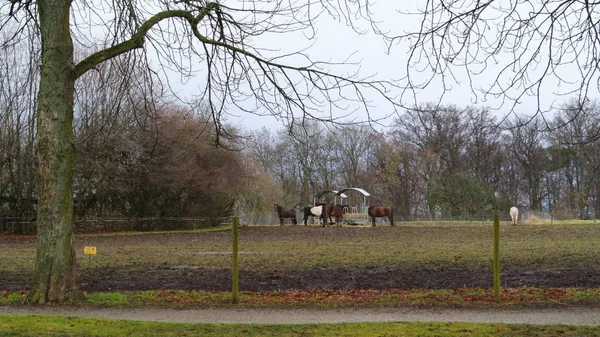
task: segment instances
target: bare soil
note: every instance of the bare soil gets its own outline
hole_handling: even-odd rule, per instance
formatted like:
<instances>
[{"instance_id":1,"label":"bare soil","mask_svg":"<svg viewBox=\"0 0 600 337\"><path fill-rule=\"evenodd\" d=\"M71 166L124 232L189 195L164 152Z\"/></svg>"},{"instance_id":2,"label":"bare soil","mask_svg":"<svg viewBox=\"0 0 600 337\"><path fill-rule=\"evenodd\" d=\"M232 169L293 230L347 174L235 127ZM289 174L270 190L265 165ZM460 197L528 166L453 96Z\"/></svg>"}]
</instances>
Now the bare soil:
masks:
<instances>
[{"instance_id":1,"label":"bare soil","mask_svg":"<svg viewBox=\"0 0 600 337\"><path fill-rule=\"evenodd\" d=\"M240 290L245 291L295 290L319 289L387 289L392 288L409 289L413 288L436 289L450 289L475 287L488 288L492 287L492 272L488 270L442 269L434 270L408 270L400 268L388 268L368 267L370 268L316 269L299 272L289 271L278 273L258 271L242 271L240 277ZM168 266L148 269L106 268L87 269L80 277L83 290L90 292L103 291L128 291L162 289L201 290L214 291L227 291L231 289L231 270L202 269L188 270ZM600 270L583 270L555 269L550 270L509 270L502 273L501 279L503 287L524 287L528 286L549 287L600 287ZM32 281L30 274L21 272L2 272L0 276L0 291L28 291Z\"/></svg>"},{"instance_id":2,"label":"bare soil","mask_svg":"<svg viewBox=\"0 0 600 337\"><path fill-rule=\"evenodd\" d=\"M437 289L441 288L492 287L491 261L487 260L478 265L461 264L457 265L440 263L423 266L398 262L392 262L380 264L317 265L299 270L269 266L264 268L256 267L240 270L240 290L245 291L295 290L318 289L383 289L394 288L409 289L414 288ZM152 262L143 264L86 266L85 259L80 258L80 279L83 290L90 292L101 291L127 291L165 289L227 291L231 289L231 271L229 267L186 264L184 257L181 263ZM600 271L597 260L587 262L572 254L564 256L564 263L538 264L530 268L524 268L518 264L505 263L502 267L502 286L509 287L538 286L543 287L600 287ZM221 233L163 234L101 236L79 240L101 246L109 241L112 246L133 247L167 244L171 246L187 247L191 244L221 244L229 239L229 232ZM296 235L304 237L303 230L308 236L309 243L322 241L325 232L301 226L292 228L245 229L245 238L258 237L272 242L282 238L292 238ZM27 291L32 282L30 269L18 268L0 268L0 291ZM31 253L34 238L0 236L0 252L21 247ZM355 235L369 235L370 240L380 232L383 237L389 236L393 229L382 227L359 231L338 227L336 235L341 236L348 232L349 240L358 240ZM571 260L577 260L577 268L572 268ZM407 235L409 229L403 229L403 236ZM597 256L587 252L584 256ZM123 253L123 260L129 257ZM581 268L586 264L591 267Z\"/></svg>"},{"instance_id":3,"label":"bare soil","mask_svg":"<svg viewBox=\"0 0 600 337\"><path fill-rule=\"evenodd\" d=\"M294 290L321 289L381 289L398 288L402 289L421 288L427 289L480 287L485 288L492 288L492 272L488 270L480 270L476 271L460 269L417 270L408 270L400 268L382 268L374 266L366 268L316 269L299 272L290 271L280 272L242 271L240 277L240 290L247 291ZM158 267L153 270L140 270L106 269L90 271L80 277L85 291L105 291L167 289L225 291L231 290L231 270L201 270L187 271L174 267ZM514 270L506 271L502 274L503 286L510 287L537 286L542 287L600 287L600 270L557 270Z\"/></svg>"}]
</instances>

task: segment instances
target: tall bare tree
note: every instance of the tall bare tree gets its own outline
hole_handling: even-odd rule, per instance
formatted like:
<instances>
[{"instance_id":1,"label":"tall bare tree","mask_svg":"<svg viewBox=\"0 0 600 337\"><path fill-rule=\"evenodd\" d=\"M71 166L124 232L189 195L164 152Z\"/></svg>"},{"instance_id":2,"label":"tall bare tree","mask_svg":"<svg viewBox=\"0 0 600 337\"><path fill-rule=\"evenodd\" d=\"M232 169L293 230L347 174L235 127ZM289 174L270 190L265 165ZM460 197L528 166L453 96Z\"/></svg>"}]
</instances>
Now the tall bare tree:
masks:
<instances>
[{"instance_id":1,"label":"tall bare tree","mask_svg":"<svg viewBox=\"0 0 600 337\"><path fill-rule=\"evenodd\" d=\"M473 111L468 109L461 109L455 106L438 106L432 103L427 103L414 109L406 110L402 116L396 119L394 132L397 138L415 145L420 151L430 153L434 161L430 168L429 176L450 174L463 168L463 154L469 139L471 116Z\"/></svg>"},{"instance_id":2,"label":"tall bare tree","mask_svg":"<svg viewBox=\"0 0 600 337\"><path fill-rule=\"evenodd\" d=\"M269 37L291 32L305 33L314 38L316 19L326 13L355 26L355 19L360 16L370 22L369 5L365 2L335 2L267 1L259 0L224 3L201 0L168 1L158 0L141 4L134 1L103 1L95 2L72 0L3 0L0 4L0 29L6 28L9 21L19 26L11 41L19 41L39 36L40 53L37 128L38 193L37 251L34 281L28 300L35 303L58 301L79 296L72 229L74 152L72 143L75 84L77 79L100 64L125 54L136 59L132 64L148 65L154 62L148 61L153 55L163 67L147 74L166 74L168 66L184 77L201 70L206 82L198 98L208 104L217 138L224 133L223 120L232 105L248 113L270 114L287 119L290 125L307 118L336 121L336 101L353 101L360 103L371 92L377 93L394 107L396 101L388 95L389 82L336 74L328 66L334 67L334 63L311 60L301 47L295 51L272 51L278 47L269 45ZM93 46L96 51L80 59L74 57L74 42ZM141 85L152 87L161 84L149 75ZM370 109L367 104L359 104L357 108ZM168 90L169 83L163 82L162 88Z\"/></svg>"},{"instance_id":3,"label":"tall bare tree","mask_svg":"<svg viewBox=\"0 0 600 337\"><path fill-rule=\"evenodd\" d=\"M487 108L475 111L471 111L467 115L470 120L468 134L467 132L468 140L463 157L465 168L471 176L483 183L494 186L498 185L502 172L503 164L505 160L505 156L502 150L501 138L502 130L496 126L496 120L492 114ZM473 110L473 107L467 107L468 110Z\"/></svg>"},{"instance_id":4,"label":"tall bare tree","mask_svg":"<svg viewBox=\"0 0 600 337\"><path fill-rule=\"evenodd\" d=\"M547 152L543 145L544 135L540 130L543 122L541 118L537 118L527 123L517 119L512 122L510 129L510 146L511 156L518 163L520 170L519 178L520 189L527 197L527 203L530 209L541 211L543 199L547 192L543 185L543 181L548 162Z\"/></svg>"},{"instance_id":5,"label":"tall bare tree","mask_svg":"<svg viewBox=\"0 0 600 337\"><path fill-rule=\"evenodd\" d=\"M577 100L573 100L563 105L551 124L556 130L547 136L553 156L552 161L554 171L560 174L560 188L554 193L557 197L554 205L565 210L574 211L578 214L584 214L584 207L598 203L593 201L597 198L596 192L598 184L598 160L596 159L598 151L598 134L600 130L599 122L600 116L600 108L597 101L587 101L581 107Z\"/></svg>"},{"instance_id":6,"label":"tall bare tree","mask_svg":"<svg viewBox=\"0 0 600 337\"><path fill-rule=\"evenodd\" d=\"M363 174L363 181L371 184L370 191L376 194L373 198L376 203L393 205L395 214L401 217L407 217L416 216L420 209L422 196L420 189L424 184L420 178L419 163L419 155L415 145L403 140L393 137L388 137L391 139L379 139L372 142L370 150L373 154L365 154L368 156L371 169L367 174Z\"/></svg>"},{"instance_id":7,"label":"tall bare tree","mask_svg":"<svg viewBox=\"0 0 600 337\"><path fill-rule=\"evenodd\" d=\"M335 141L329 146L334 146L339 153L338 157L340 162L340 169L336 171L342 175L341 187L360 187L362 183L361 178L361 173L365 171L367 167L366 163L369 152L374 151L374 146L371 145L374 143L374 131L370 128L366 126L356 125L343 127L335 136Z\"/></svg>"}]
</instances>

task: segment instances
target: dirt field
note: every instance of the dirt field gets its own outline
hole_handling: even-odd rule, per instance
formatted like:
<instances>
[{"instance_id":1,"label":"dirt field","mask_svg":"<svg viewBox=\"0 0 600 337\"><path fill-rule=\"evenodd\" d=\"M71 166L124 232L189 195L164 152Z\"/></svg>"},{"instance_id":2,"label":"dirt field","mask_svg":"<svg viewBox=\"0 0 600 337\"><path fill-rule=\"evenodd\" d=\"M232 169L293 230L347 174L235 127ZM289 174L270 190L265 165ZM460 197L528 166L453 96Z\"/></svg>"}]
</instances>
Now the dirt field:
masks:
<instances>
[{"instance_id":1,"label":"dirt field","mask_svg":"<svg viewBox=\"0 0 600 337\"><path fill-rule=\"evenodd\" d=\"M328 288L333 289L440 288L492 287L491 256L491 227L482 225L432 226L400 225L396 227L357 228L353 227L329 228L297 226L275 227L244 227L240 229L240 290L245 291ZM228 291L231 286L231 232L124 235L83 235L76 238L82 288L86 291L100 291L172 289ZM600 226L591 225L555 226L508 226L502 226L501 250L502 285L506 287L529 286L560 287L600 287ZM0 236L0 291L18 291L29 289L34 258L34 237ZM98 255L90 257L83 254L83 246L97 246Z\"/></svg>"}]
</instances>

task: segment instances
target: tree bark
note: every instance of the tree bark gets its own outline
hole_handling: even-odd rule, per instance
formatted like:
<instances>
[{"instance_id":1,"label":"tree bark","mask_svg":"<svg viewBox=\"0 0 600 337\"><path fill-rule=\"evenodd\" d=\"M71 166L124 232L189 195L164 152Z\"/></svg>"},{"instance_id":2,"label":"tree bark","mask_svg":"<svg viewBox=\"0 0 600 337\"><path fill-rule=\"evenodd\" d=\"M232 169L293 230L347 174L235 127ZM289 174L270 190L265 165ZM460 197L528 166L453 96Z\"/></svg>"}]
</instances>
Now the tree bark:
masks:
<instances>
[{"instance_id":1,"label":"tree bark","mask_svg":"<svg viewBox=\"0 0 600 337\"><path fill-rule=\"evenodd\" d=\"M76 276L76 259L73 247L74 236L72 228L73 194L72 174L74 155L72 136L73 129L74 85L75 80L73 60L73 45L70 34L70 0L39 0L38 5L42 45L40 86L38 96L37 143L36 152L38 163L37 249L34 280L28 299L34 303L44 303L79 297L80 292Z\"/></svg>"}]
</instances>

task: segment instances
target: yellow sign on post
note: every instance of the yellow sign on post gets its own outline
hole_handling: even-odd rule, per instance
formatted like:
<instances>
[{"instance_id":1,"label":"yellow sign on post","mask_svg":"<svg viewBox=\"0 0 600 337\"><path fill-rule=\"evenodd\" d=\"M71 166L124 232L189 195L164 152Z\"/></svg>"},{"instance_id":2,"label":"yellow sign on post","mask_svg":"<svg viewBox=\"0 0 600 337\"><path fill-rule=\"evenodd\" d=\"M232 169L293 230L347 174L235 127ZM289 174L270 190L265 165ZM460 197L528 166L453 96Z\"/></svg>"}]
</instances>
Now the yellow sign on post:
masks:
<instances>
[{"instance_id":1,"label":"yellow sign on post","mask_svg":"<svg viewBox=\"0 0 600 337\"><path fill-rule=\"evenodd\" d=\"M97 250L95 246L88 246L84 247L84 254L87 255L95 255L97 254Z\"/></svg>"}]
</instances>

